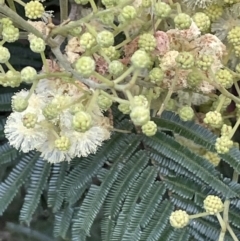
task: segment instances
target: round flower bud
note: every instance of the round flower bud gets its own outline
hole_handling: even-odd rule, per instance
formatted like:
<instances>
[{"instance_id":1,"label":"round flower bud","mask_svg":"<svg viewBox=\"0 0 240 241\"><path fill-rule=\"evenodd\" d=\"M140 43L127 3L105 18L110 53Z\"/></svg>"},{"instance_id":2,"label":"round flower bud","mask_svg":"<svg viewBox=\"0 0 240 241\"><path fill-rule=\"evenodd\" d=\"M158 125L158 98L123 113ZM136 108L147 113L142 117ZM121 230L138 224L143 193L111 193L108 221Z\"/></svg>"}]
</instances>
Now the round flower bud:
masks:
<instances>
[{"instance_id":1,"label":"round flower bud","mask_svg":"<svg viewBox=\"0 0 240 241\"><path fill-rule=\"evenodd\" d=\"M32 67L28 66L24 68L23 68L20 73L21 73L21 80L27 83L31 84L36 77L37 75L37 71Z\"/></svg>"},{"instance_id":2,"label":"round flower bud","mask_svg":"<svg viewBox=\"0 0 240 241\"><path fill-rule=\"evenodd\" d=\"M44 6L38 1L31 1L27 3L26 4L24 8L25 8L25 16L30 19L37 19L42 17L44 13L45 9L44 11Z\"/></svg>"},{"instance_id":3,"label":"round flower bud","mask_svg":"<svg viewBox=\"0 0 240 241\"><path fill-rule=\"evenodd\" d=\"M74 0L75 2L75 3L83 5L85 5L90 1L88 0Z\"/></svg>"},{"instance_id":4,"label":"round flower bud","mask_svg":"<svg viewBox=\"0 0 240 241\"><path fill-rule=\"evenodd\" d=\"M116 1L114 0L101 0L102 3L105 7L106 5L106 9L107 8L113 7L116 3Z\"/></svg>"},{"instance_id":5,"label":"round flower bud","mask_svg":"<svg viewBox=\"0 0 240 241\"><path fill-rule=\"evenodd\" d=\"M154 13L157 17L161 18L165 18L169 16L171 12L171 7L167 4L163 2L157 2L154 6Z\"/></svg>"},{"instance_id":6,"label":"round flower bud","mask_svg":"<svg viewBox=\"0 0 240 241\"><path fill-rule=\"evenodd\" d=\"M130 104L121 103L118 105L118 109L124 114L129 114L131 112L130 105Z\"/></svg>"},{"instance_id":7,"label":"round flower bud","mask_svg":"<svg viewBox=\"0 0 240 241\"><path fill-rule=\"evenodd\" d=\"M114 21L114 17L115 17L113 12L108 12L101 14L99 17L100 21L105 25L110 26L112 25Z\"/></svg>"},{"instance_id":8,"label":"round flower bud","mask_svg":"<svg viewBox=\"0 0 240 241\"><path fill-rule=\"evenodd\" d=\"M197 12L193 17L193 20L201 32L205 32L208 31L209 28L211 23L209 18L206 14L201 12Z\"/></svg>"},{"instance_id":9,"label":"round flower bud","mask_svg":"<svg viewBox=\"0 0 240 241\"><path fill-rule=\"evenodd\" d=\"M115 77L116 77L120 76L123 72L124 70L124 66L120 61L116 60L115 60L111 62L110 61L108 68L109 73Z\"/></svg>"},{"instance_id":10,"label":"round flower bud","mask_svg":"<svg viewBox=\"0 0 240 241\"><path fill-rule=\"evenodd\" d=\"M112 103L113 103L111 99L104 95L100 94L99 96L98 94L97 103L101 110L105 111L109 109L111 107Z\"/></svg>"},{"instance_id":11,"label":"round flower bud","mask_svg":"<svg viewBox=\"0 0 240 241\"><path fill-rule=\"evenodd\" d=\"M200 74L196 71L192 71L188 74L187 78L187 82L190 88L191 87L193 88L198 86L202 81L203 80Z\"/></svg>"},{"instance_id":12,"label":"round flower bud","mask_svg":"<svg viewBox=\"0 0 240 241\"><path fill-rule=\"evenodd\" d=\"M204 201L204 208L206 211L208 213L214 215L212 214L216 214L223 211L224 207L223 203L219 197L212 195L208 195Z\"/></svg>"},{"instance_id":13,"label":"round flower bud","mask_svg":"<svg viewBox=\"0 0 240 241\"><path fill-rule=\"evenodd\" d=\"M183 121L191 121L194 117L194 113L193 109L189 106L184 106L180 108L178 112L178 113L180 117Z\"/></svg>"},{"instance_id":14,"label":"round flower bud","mask_svg":"<svg viewBox=\"0 0 240 241\"><path fill-rule=\"evenodd\" d=\"M172 212L172 213L169 218L171 226L175 228L183 228L188 225L189 221L189 215L184 211L183 210L179 210Z\"/></svg>"},{"instance_id":15,"label":"round flower bud","mask_svg":"<svg viewBox=\"0 0 240 241\"><path fill-rule=\"evenodd\" d=\"M208 16L211 21L213 22L219 19L223 13L223 7L215 4L214 4L212 5L211 5L204 9L204 13Z\"/></svg>"},{"instance_id":16,"label":"round flower bud","mask_svg":"<svg viewBox=\"0 0 240 241\"><path fill-rule=\"evenodd\" d=\"M220 69L215 75L217 82L223 86L223 87L227 89L231 87L233 84L233 77L231 73L231 72L226 69Z\"/></svg>"},{"instance_id":17,"label":"round flower bud","mask_svg":"<svg viewBox=\"0 0 240 241\"><path fill-rule=\"evenodd\" d=\"M175 111L176 107L177 107L176 102L174 99L169 99L169 100L166 105L165 108L166 111Z\"/></svg>"},{"instance_id":18,"label":"round flower bud","mask_svg":"<svg viewBox=\"0 0 240 241\"><path fill-rule=\"evenodd\" d=\"M37 115L33 113L27 113L23 115L22 121L23 125L27 128L34 128L37 122Z\"/></svg>"},{"instance_id":19,"label":"round flower bud","mask_svg":"<svg viewBox=\"0 0 240 241\"><path fill-rule=\"evenodd\" d=\"M135 107L131 110L130 117L133 122L136 126L141 126L147 123L150 119L150 112L148 108L141 106L137 106Z\"/></svg>"},{"instance_id":20,"label":"round flower bud","mask_svg":"<svg viewBox=\"0 0 240 241\"><path fill-rule=\"evenodd\" d=\"M211 111L207 113L203 121L204 121L204 123L212 127L213 128L220 128L223 124L223 119L221 113L216 111Z\"/></svg>"},{"instance_id":21,"label":"round flower bud","mask_svg":"<svg viewBox=\"0 0 240 241\"><path fill-rule=\"evenodd\" d=\"M15 42L15 41L19 39L19 29L11 25L12 26L9 26L5 28L3 28L2 32L2 36L3 40L9 43Z\"/></svg>"},{"instance_id":22,"label":"round flower bud","mask_svg":"<svg viewBox=\"0 0 240 241\"><path fill-rule=\"evenodd\" d=\"M22 112L27 109L28 105L28 100L26 98L18 96L19 97L17 97L13 99L12 100L12 107L13 111L20 112Z\"/></svg>"},{"instance_id":23,"label":"round flower bud","mask_svg":"<svg viewBox=\"0 0 240 241\"><path fill-rule=\"evenodd\" d=\"M239 58L240 56L240 45L234 45L234 49L233 47L235 55L235 56Z\"/></svg>"},{"instance_id":24,"label":"round flower bud","mask_svg":"<svg viewBox=\"0 0 240 241\"><path fill-rule=\"evenodd\" d=\"M235 70L239 75L240 73L240 63L238 63L235 68Z\"/></svg>"},{"instance_id":25,"label":"round flower bud","mask_svg":"<svg viewBox=\"0 0 240 241\"><path fill-rule=\"evenodd\" d=\"M157 130L157 125L152 121L148 121L146 124L142 125L141 129L142 129L143 134L145 134L147 136L152 136L156 134Z\"/></svg>"},{"instance_id":26,"label":"round flower bud","mask_svg":"<svg viewBox=\"0 0 240 241\"><path fill-rule=\"evenodd\" d=\"M189 29L192 23L192 21L189 15L188 15L184 13L181 13L177 15L174 19L175 27L181 30Z\"/></svg>"},{"instance_id":27,"label":"round flower bud","mask_svg":"<svg viewBox=\"0 0 240 241\"><path fill-rule=\"evenodd\" d=\"M240 26L237 26L235 27L228 32L227 38L228 42L234 45L235 46L240 45Z\"/></svg>"},{"instance_id":28,"label":"round flower bud","mask_svg":"<svg viewBox=\"0 0 240 241\"><path fill-rule=\"evenodd\" d=\"M48 104L43 108L43 112L42 112L44 116L47 120L51 120L57 118L59 114L59 109L57 105L57 104L50 103Z\"/></svg>"},{"instance_id":29,"label":"round flower bud","mask_svg":"<svg viewBox=\"0 0 240 241\"><path fill-rule=\"evenodd\" d=\"M139 96L134 96L131 103L131 107L132 107L131 109L137 106L141 106L147 108L148 106L148 101L146 97L142 95L137 95Z\"/></svg>"},{"instance_id":30,"label":"round flower bud","mask_svg":"<svg viewBox=\"0 0 240 241\"><path fill-rule=\"evenodd\" d=\"M111 60L114 60L119 59L120 55L119 51L115 48L117 47L111 46L107 48L101 48L100 53L101 54L103 54Z\"/></svg>"},{"instance_id":31,"label":"round flower bud","mask_svg":"<svg viewBox=\"0 0 240 241\"><path fill-rule=\"evenodd\" d=\"M45 41L43 39L36 37L34 39L33 37L30 41L30 48L33 52L38 53L44 52L46 47Z\"/></svg>"},{"instance_id":32,"label":"round flower bud","mask_svg":"<svg viewBox=\"0 0 240 241\"><path fill-rule=\"evenodd\" d=\"M157 42L155 38L152 34L146 33L141 35L140 36L138 42L138 47L141 49L147 51L145 52L150 52L154 50L157 45Z\"/></svg>"},{"instance_id":33,"label":"round flower bud","mask_svg":"<svg viewBox=\"0 0 240 241\"><path fill-rule=\"evenodd\" d=\"M82 103L78 103L73 105L69 108L70 113L73 115L74 115L78 112L86 110L85 109L85 108Z\"/></svg>"},{"instance_id":34,"label":"round flower bud","mask_svg":"<svg viewBox=\"0 0 240 241\"><path fill-rule=\"evenodd\" d=\"M152 1L150 0L142 0L141 6L144 8L148 8L151 7L152 3Z\"/></svg>"},{"instance_id":35,"label":"round flower bud","mask_svg":"<svg viewBox=\"0 0 240 241\"><path fill-rule=\"evenodd\" d=\"M72 28L67 32L72 36L75 37L81 36L79 35L81 34L83 30L81 26L76 27ZM68 24L71 25L71 23Z\"/></svg>"},{"instance_id":36,"label":"round flower bud","mask_svg":"<svg viewBox=\"0 0 240 241\"><path fill-rule=\"evenodd\" d=\"M215 144L215 148L217 152L217 153L221 154L225 154L225 153L229 152L230 148L234 147L233 146L233 141L230 140L228 136L222 136L218 138L217 139Z\"/></svg>"},{"instance_id":37,"label":"round flower bud","mask_svg":"<svg viewBox=\"0 0 240 241\"><path fill-rule=\"evenodd\" d=\"M114 36L110 31L105 30L101 31L101 32L97 34L97 43L102 47L106 48L112 46L114 43Z\"/></svg>"},{"instance_id":38,"label":"round flower bud","mask_svg":"<svg viewBox=\"0 0 240 241\"><path fill-rule=\"evenodd\" d=\"M161 84L162 81L164 77L164 73L161 68L156 67L152 69L149 73L149 78L151 83L156 84Z\"/></svg>"},{"instance_id":39,"label":"round flower bud","mask_svg":"<svg viewBox=\"0 0 240 241\"><path fill-rule=\"evenodd\" d=\"M5 76L7 79L7 85L13 88L16 87L20 86L21 82L20 73L16 71L12 71L11 70L7 71L7 72Z\"/></svg>"},{"instance_id":40,"label":"round flower bud","mask_svg":"<svg viewBox=\"0 0 240 241\"><path fill-rule=\"evenodd\" d=\"M215 166L219 166L217 165L219 164L221 159L217 153L210 152L206 152L204 155L205 160L206 159Z\"/></svg>"},{"instance_id":41,"label":"round flower bud","mask_svg":"<svg viewBox=\"0 0 240 241\"><path fill-rule=\"evenodd\" d=\"M10 53L8 49L6 47L0 46L0 64L3 64L9 61L10 57Z\"/></svg>"},{"instance_id":42,"label":"round flower bud","mask_svg":"<svg viewBox=\"0 0 240 241\"><path fill-rule=\"evenodd\" d=\"M90 128L92 123L92 119L91 115L86 112L82 111L81 111L77 113L76 113L73 118L73 122L72 122L74 130L81 132L85 132L86 131Z\"/></svg>"},{"instance_id":43,"label":"round flower bud","mask_svg":"<svg viewBox=\"0 0 240 241\"><path fill-rule=\"evenodd\" d=\"M133 55L132 54L131 61L133 65L136 69L146 68L150 65L151 61L149 55L143 50L137 50Z\"/></svg>"},{"instance_id":44,"label":"round flower bud","mask_svg":"<svg viewBox=\"0 0 240 241\"><path fill-rule=\"evenodd\" d=\"M135 7L129 5L127 6L126 6L122 9L121 14L122 17L126 20L130 20L135 19L137 15L137 11L136 11Z\"/></svg>"},{"instance_id":45,"label":"round flower bud","mask_svg":"<svg viewBox=\"0 0 240 241\"><path fill-rule=\"evenodd\" d=\"M87 32L86 32L82 34L80 38L80 46L81 46L85 49L90 49L96 44L96 40L94 36L91 34Z\"/></svg>"},{"instance_id":46,"label":"round flower bud","mask_svg":"<svg viewBox=\"0 0 240 241\"><path fill-rule=\"evenodd\" d=\"M69 150L71 145L70 140L69 138L65 136L61 136L61 137L55 140L55 147L60 151L67 151Z\"/></svg>"},{"instance_id":47,"label":"round flower bud","mask_svg":"<svg viewBox=\"0 0 240 241\"><path fill-rule=\"evenodd\" d=\"M87 56L82 56L84 57L81 57L76 61L75 66L76 71L84 77L86 78L90 77L95 70L95 62L91 57Z\"/></svg>"},{"instance_id":48,"label":"round flower bud","mask_svg":"<svg viewBox=\"0 0 240 241\"><path fill-rule=\"evenodd\" d=\"M189 69L194 66L194 57L191 53L187 52L180 52L176 58L176 61L179 66L184 69Z\"/></svg>"},{"instance_id":49,"label":"round flower bud","mask_svg":"<svg viewBox=\"0 0 240 241\"><path fill-rule=\"evenodd\" d=\"M216 100L212 103L212 107L211 110L213 110L217 109L218 106L222 99L223 97L224 99L224 101L220 110L220 112L224 112L230 104L232 100L229 98L228 98L221 94L221 95L218 96L217 100Z\"/></svg>"},{"instance_id":50,"label":"round flower bud","mask_svg":"<svg viewBox=\"0 0 240 241\"><path fill-rule=\"evenodd\" d=\"M233 128L231 128L233 127L225 124L224 123L221 129L221 136L231 137L232 131Z\"/></svg>"},{"instance_id":51,"label":"round flower bud","mask_svg":"<svg viewBox=\"0 0 240 241\"><path fill-rule=\"evenodd\" d=\"M196 66L202 70L204 71L208 70L211 65L212 65L213 61L213 57L209 55L203 55L199 57L196 62Z\"/></svg>"},{"instance_id":52,"label":"round flower bud","mask_svg":"<svg viewBox=\"0 0 240 241\"><path fill-rule=\"evenodd\" d=\"M2 23L3 28L11 26L13 26L13 23L11 19L9 18L4 18L0 19L0 21L1 25Z\"/></svg>"}]
</instances>

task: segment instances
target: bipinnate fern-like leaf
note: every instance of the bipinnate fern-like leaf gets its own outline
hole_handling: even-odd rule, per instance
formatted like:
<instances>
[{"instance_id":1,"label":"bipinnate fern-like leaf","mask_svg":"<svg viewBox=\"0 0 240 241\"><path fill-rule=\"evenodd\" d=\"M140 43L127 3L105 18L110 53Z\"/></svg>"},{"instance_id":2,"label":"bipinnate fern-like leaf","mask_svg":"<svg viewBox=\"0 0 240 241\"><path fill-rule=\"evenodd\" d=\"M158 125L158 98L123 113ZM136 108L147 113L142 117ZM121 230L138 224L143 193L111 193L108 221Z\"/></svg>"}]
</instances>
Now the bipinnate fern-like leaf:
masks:
<instances>
[{"instance_id":1,"label":"bipinnate fern-like leaf","mask_svg":"<svg viewBox=\"0 0 240 241\"><path fill-rule=\"evenodd\" d=\"M60 192L60 187L67 173L66 172L69 164L66 162L60 162L62 163L57 163L53 165L51 171L51 175L49 183L48 192L48 207L51 207L54 213L58 211L60 208L63 202L64 198L62 194Z\"/></svg>"},{"instance_id":2,"label":"bipinnate fern-like leaf","mask_svg":"<svg viewBox=\"0 0 240 241\"><path fill-rule=\"evenodd\" d=\"M4 127L6 122L6 118L0 118L0 139L1 141L5 139Z\"/></svg>"},{"instance_id":3,"label":"bipinnate fern-like leaf","mask_svg":"<svg viewBox=\"0 0 240 241\"><path fill-rule=\"evenodd\" d=\"M171 231L171 236L169 238L170 241L185 241L189 240L190 236L189 234L189 230L188 228L184 228L182 229L175 229L172 233Z\"/></svg>"},{"instance_id":4,"label":"bipinnate fern-like leaf","mask_svg":"<svg viewBox=\"0 0 240 241\"><path fill-rule=\"evenodd\" d=\"M49 163L41 158L39 158L36 163L33 170L32 175L31 173L30 185L27 189L27 193L24 199L24 203L20 213L20 221L23 222L27 223L29 225L31 221L33 215L39 203L42 192L45 186L48 179L50 173L51 167L50 163Z\"/></svg>"},{"instance_id":5,"label":"bipinnate fern-like leaf","mask_svg":"<svg viewBox=\"0 0 240 241\"><path fill-rule=\"evenodd\" d=\"M217 136L212 133L212 132L201 126L197 124L196 124L192 121L186 121L188 122L182 121L179 117L179 116L172 112L169 112L165 111L161 116L160 118L153 118L153 119L159 127L160 129L164 130L168 130L180 135L190 140L212 152L216 152L215 148L215 144ZM220 157L232 167L240 174L240 151L235 147L231 148L229 152L225 154L220 154Z\"/></svg>"},{"instance_id":6,"label":"bipinnate fern-like leaf","mask_svg":"<svg viewBox=\"0 0 240 241\"><path fill-rule=\"evenodd\" d=\"M233 189L227 185L220 179L220 175L208 161L201 157L197 155L185 147L184 147L177 142L171 137L167 135L162 132L158 132L154 137L148 138L146 137L144 141L148 147L156 151L154 155L152 155L153 158L157 158L157 152L162 154L159 156L163 155L171 159L180 165L188 169L192 174L200 179L204 182L212 187L216 192L221 193L227 198L239 197L239 193L234 189Z\"/></svg>"},{"instance_id":7,"label":"bipinnate fern-like leaf","mask_svg":"<svg viewBox=\"0 0 240 241\"><path fill-rule=\"evenodd\" d=\"M64 210L59 212L55 215L54 230L54 237L61 237L64 239L66 239L67 234L69 227L70 227L73 216L74 209L68 206L67 208L66 206Z\"/></svg>"},{"instance_id":8,"label":"bipinnate fern-like leaf","mask_svg":"<svg viewBox=\"0 0 240 241\"><path fill-rule=\"evenodd\" d=\"M39 158L39 153L35 152L32 151L22 156L18 163L12 170L8 176L5 181L0 184L0 215L2 215L5 210L11 202L17 193L19 189L26 181L30 175L34 167L36 162Z\"/></svg>"},{"instance_id":9,"label":"bipinnate fern-like leaf","mask_svg":"<svg viewBox=\"0 0 240 241\"><path fill-rule=\"evenodd\" d=\"M11 103L11 99L13 95L13 93L1 93L0 96L0 111L3 112L7 111L7 112L12 110Z\"/></svg>"},{"instance_id":10,"label":"bipinnate fern-like leaf","mask_svg":"<svg viewBox=\"0 0 240 241\"><path fill-rule=\"evenodd\" d=\"M0 147L0 165L9 163L16 159L16 158L20 156L20 155L19 151L14 148L7 142L3 144Z\"/></svg>"}]
</instances>

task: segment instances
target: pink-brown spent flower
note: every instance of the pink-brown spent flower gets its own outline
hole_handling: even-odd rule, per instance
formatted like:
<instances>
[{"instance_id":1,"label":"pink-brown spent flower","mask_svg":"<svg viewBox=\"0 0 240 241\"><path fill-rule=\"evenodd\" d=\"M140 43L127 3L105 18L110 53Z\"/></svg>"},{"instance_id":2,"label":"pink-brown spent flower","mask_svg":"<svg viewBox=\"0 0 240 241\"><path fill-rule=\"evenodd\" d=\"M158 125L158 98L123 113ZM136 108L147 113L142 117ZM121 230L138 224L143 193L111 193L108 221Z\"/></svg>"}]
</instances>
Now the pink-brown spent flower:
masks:
<instances>
[{"instance_id":1,"label":"pink-brown spent flower","mask_svg":"<svg viewBox=\"0 0 240 241\"><path fill-rule=\"evenodd\" d=\"M156 49L158 54L160 55L164 55L165 54L169 51L170 47L168 35L164 32L162 31L158 31L155 33L155 37L157 41L157 45Z\"/></svg>"}]
</instances>

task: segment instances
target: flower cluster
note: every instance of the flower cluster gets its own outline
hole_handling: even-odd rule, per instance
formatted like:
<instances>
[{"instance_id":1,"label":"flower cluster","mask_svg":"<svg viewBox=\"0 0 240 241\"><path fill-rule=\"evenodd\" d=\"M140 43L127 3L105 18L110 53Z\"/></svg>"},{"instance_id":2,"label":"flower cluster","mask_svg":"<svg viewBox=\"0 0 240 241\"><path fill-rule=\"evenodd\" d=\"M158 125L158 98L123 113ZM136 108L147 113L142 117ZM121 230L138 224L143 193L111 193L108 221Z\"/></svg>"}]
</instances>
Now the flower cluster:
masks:
<instances>
[{"instance_id":1,"label":"flower cluster","mask_svg":"<svg viewBox=\"0 0 240 241\"><path fill-rule=\"evenodd\" d=\"M118 2L110 0L102 0L102 8L97 7L93 0L75 0L70 3L72 7L68 19L58 25L54 24L52 12L45 12L44 1L31 0L26 3L20 0L16 2L23 6L27 20L23 20L16 25L9 16L0 20L0 29L3 40L0 44L0 63L9 69L5 72L0 69L0 82L2 86L18 87L23 81L31 86L30 90L24 90L16 93L12 100L13 112L6 123L5 132L10 144L24 152L35 149L41 152L43 157L51 162L70 160L76 156L85 156L96 151L103 141L109 138L112 129L103 113L109 110L114 103L118 104L118 109L129 117L133 124L141 129L142 133L148 136L156 135L158 128L152 119L153 115L161 115L164 110L175 111L183 121L195 121L218 134L215 145L216 153L205 153L205 158L215 165L219 163L218 155L229 151L233 145L232 137L240 122L236 120L236 125L232 128L228 118L229 114L228 106L234 101L237 107L230 114L238 119L240 99L231 93L233 86L240 92L237 82L240 76L236 58L240 57L240 36L238 16L235 9L238 3L234 1L227 1L227 4L222 4L217 1L175 1L171 5L165 1L156 2L136 0L132 2ZM14 42L20 38L19 26L27 31L30 49L40 55L43 63L42 71L38 72L29 65L20 71L15 70L9 62L11 55L5 44ZM48 45L56 59L49 60L45 50ZM75 12L79 5L85 5L80 12ZM219 26L223 26L223 33L219 34ZM232 55L228 48L232 49Z\"/></svg>"}]
</instances>

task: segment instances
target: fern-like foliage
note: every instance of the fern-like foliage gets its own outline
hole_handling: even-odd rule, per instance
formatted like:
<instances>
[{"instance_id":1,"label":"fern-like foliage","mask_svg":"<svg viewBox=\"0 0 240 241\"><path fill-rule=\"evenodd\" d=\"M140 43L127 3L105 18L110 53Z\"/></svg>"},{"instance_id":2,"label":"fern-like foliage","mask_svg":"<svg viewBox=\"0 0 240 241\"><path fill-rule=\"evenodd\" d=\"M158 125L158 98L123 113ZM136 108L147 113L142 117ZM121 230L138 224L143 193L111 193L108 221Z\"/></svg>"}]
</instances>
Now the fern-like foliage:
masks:
<instances>
[{"instance_id":1,"label":"fern-like foliage","mask_svg":"<svg viewBox=\"0 0 240 241\"><path fill-rule=\"evenodd\" d=\"M40 158L38 153L20 154L5 143L0 148L0 153L4 157L0 163L12 165L12 170L0 185L0 214L4 211L11 202L21 186L26 183L26 193L23 206L20 213L20 221L29 224L39 205L45 205L52 211L55 218L53 232L55 237L76 241L92 240L99 241L186 241L190 240L207 241L217 241L220 231L220 226L215 216L207 216L203 218L191 220L188 226L183 229L173 229L168 221L172 211L179 209L184 209L190 214L204 212L203 201L207 195L212 194L220 196L223 200L230 199L229 222L238 237L240 237L240 204L239 200L240 192L240 185L223 176L220 169L217 169L203 157L196 154L187 147L182 145L173 137L175 133L194 142L205 149L214 152L214 144L216 136L202 127L191 122L182 122L174 113L166 112L159 118L154 119L160 129L154 137L145 137L137 133L125 116L113 109L116 128L128 130L132 132L131 134L115 133L96 153L85 158L77 158L68 163L59 163L51 166ZM240 172L240 153L237 149L233 149L227 154L221 156L223 161L233 167L235 171ZM41 195L46 198L46 204L41 200ZM227 234L224 239L230 241L231 237Z\"/></svg>"}]
</instances>

